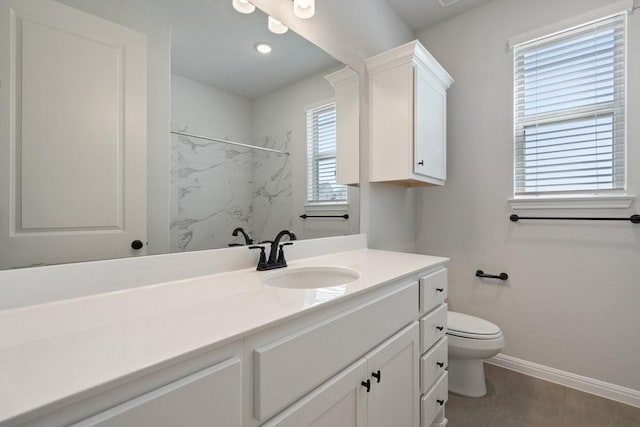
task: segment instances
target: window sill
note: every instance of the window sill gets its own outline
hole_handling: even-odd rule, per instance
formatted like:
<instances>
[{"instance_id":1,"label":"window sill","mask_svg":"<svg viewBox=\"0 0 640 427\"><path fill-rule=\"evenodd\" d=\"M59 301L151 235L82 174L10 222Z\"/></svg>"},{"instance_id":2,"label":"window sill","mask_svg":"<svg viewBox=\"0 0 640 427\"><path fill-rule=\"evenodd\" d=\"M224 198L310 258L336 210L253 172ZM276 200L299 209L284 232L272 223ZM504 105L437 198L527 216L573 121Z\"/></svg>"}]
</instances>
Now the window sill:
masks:
<instances>
[{"instance_id":1,"label":"window sill","mask_svg":"<svg viewBox=\"0 0 640 427\"><path fill-rule=\"evenodd\" d=\"M317 211L315 212L322 211L342 211L347 212L349 209L349 204L345 202L337 202L333 203L328 201L327 203L323 203L305 204L305 211L310 212Z\"/></svg>"},{"instance_id":2,"label":"window sill","mask_svg":"<svg viewBox=\"0 0 640 427\"><path fill-rule=\"evenodd\" d=\"M617 196L588 196L528 197L516 197L508 199L511 208L515 210L524 209L626 209L630 207L635 200L635 196L629 195L619 195Z\"/></svg>"}]
</instances>

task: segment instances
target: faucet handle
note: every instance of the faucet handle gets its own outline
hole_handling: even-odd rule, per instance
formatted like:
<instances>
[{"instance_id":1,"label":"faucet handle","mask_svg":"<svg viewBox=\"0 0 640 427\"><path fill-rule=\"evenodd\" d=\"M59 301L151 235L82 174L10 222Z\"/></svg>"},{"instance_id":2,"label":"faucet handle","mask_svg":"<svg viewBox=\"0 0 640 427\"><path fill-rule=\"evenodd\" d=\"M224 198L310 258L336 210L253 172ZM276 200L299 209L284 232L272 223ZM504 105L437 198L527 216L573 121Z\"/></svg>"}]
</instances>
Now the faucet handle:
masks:
<instances>
[{"instance_id":1,"label":"faucet handle","mask_svg":"<svg viewBox=\"0 0 640 427\"><path fill-rule=\"evenodd\" d=\"M251 250L256 249L260 249L260 255L258 263L257 268L258 271L264 270L267 263L266 259L265 248L264 246L260 246L254 245L256 246L249 246L248 248Z\"/></svg>"},{"instance_id":2,"label":"faucet handle","mask_svg":"<svg viewBox=\"0 0 640 427\"><path fill-rule=\"evenodd\" d=\"M284 251L283 247L293 245L293 242L284 242L286 243L279 244L279 252L277 260L277 262L280 262L285 263L285 267L286 265L286 263L284 255Z\"/></svg>"}]
</instances>

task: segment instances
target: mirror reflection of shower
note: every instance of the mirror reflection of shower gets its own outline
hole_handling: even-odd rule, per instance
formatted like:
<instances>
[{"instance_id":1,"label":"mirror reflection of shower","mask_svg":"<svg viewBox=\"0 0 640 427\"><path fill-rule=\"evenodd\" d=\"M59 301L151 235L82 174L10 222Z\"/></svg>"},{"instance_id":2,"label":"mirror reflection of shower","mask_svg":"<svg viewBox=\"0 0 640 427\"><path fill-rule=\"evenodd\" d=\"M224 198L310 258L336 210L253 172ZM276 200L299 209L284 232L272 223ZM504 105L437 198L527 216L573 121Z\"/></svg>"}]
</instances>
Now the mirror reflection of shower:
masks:
<instances>
[{"instance_id":1,"label":"mirror reflection of shower","mask_svg":"<svg viewBox=\"0 0 640 427\"><path fill-rule=\"evenodd\" d=\"M178 135L172 135L172 160L171 183L173 196L172 207L171 239L173 252L217 248L233 245L244 245L248 241L264 241L279 230L292 228L292 180L290 155L241 147L223 143ZM262 147L287 152L291 141L291 135L288 131L280 138L265 138ZM239 227L247 236L237 231Z\"/></svg>"}]
</instances>

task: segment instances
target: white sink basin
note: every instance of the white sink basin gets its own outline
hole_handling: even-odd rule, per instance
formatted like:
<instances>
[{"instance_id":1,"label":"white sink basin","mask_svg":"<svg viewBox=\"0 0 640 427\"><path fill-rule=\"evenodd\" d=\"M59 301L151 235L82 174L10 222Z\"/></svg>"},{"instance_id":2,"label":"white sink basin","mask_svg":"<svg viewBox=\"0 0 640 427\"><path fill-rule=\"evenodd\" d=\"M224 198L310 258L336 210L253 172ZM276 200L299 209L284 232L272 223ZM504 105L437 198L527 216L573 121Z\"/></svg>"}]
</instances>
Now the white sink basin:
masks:
<instances>
[{"instance_id":1,"label":"white sink basin","mask_svg":"<svg viewBox=\"0 0 640 427\"><path fill-rule=\"evenodd\" d=\"M355 270L343 267L316 266L310 267L286 268L280 271L270 273L264 276L263 281L267 285L281 288L302 289L309 289L330 287L348 284L356 280L360 277L360 273Z\"/></svg>"}]
</instances>

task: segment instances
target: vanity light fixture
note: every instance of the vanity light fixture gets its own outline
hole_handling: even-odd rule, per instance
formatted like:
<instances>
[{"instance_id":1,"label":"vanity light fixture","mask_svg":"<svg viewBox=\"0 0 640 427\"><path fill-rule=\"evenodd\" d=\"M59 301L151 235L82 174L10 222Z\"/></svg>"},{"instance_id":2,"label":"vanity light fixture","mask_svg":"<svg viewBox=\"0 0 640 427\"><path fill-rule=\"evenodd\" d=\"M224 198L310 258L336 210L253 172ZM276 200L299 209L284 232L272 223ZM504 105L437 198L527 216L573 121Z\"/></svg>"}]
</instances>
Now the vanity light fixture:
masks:
<instances>
[{"instance_id":1,"label":"vanity light fixture","mask_svg":"<svg viewBox=\"0 0 640 427\"><path fill-rule=\"evenodd\" d=\"M232 4L235 10L241 13L245 14L249 14L255 11L255 6L247 0L232 0Z\"/></svg>"},{"instance_id":2,"label":"vanity light fixture","mask_svg":"<svg viewBox=\"0 0 640 427\"><path fill-rule=\"evenodd\" d=\"M272 50L272 46L265 42L257 42L254 46L257 51L262 54L269 54Z\"/></svg>"},{"instance_id":3,"label":"vanity light fixture","mask_svg":"<svg viewBox=\"0 0 640 427\"><path fill-rule=\"evenodd\" d=\"M270 16L268 16L268 29L272 32L276 34L283 34L287 32L289 28L276 19Z\"/></svg>"},{"instance_id":4,"label":"vanity light fixture","mask_svg":"<svg viewBox=\"0 0 640 427\"><path fill-rule=\"evenodd\" d=\"M315 0L294 0L294 6L293 4L294 12L295 16L302 19L307 19L312 17L315 13Z\"/></svg>"}]
</instances>

